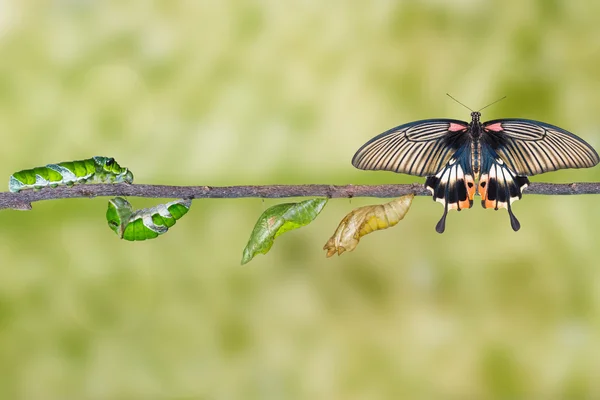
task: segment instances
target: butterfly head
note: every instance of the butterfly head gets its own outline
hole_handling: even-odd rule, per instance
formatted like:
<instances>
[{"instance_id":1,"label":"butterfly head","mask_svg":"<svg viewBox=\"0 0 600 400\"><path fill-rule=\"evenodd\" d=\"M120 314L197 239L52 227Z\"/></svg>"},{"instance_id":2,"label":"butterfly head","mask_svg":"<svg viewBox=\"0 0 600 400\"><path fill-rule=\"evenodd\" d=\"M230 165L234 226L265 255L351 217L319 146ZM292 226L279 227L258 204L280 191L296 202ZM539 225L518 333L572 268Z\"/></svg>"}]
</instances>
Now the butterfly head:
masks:
<instances>
[{"instance_id":1,"label":"butterfly head","mask_svg":"<svg viewBox=\"0 0 600 400\"><path fill-rule=\"evenodd\" d=\"M475 111L471 113L472 120L472 124L479 124L480 122L481 113L479 111Z\"/></svg>"}]
</instances>

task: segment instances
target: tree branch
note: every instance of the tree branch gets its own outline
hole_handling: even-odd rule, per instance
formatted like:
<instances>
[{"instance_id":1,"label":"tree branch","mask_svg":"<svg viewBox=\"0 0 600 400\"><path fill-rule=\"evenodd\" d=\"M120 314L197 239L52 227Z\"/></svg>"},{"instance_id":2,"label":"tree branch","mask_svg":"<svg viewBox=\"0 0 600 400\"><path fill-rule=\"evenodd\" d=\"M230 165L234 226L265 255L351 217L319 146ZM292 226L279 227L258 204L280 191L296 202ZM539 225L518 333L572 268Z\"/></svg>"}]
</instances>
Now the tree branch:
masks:
<instances>
[{"instance_id":1,"label":"tree branch","mask_svg":"<svg viewBox=\"0 0 600 400\"><path fill-rule=\"evenodd\" d=\"M45 188L38 191L26 190L19 193L0 192L0 209L30 210L32 202L57 199L108 196L128 196L154 198L182 198L186 199L215 198L273 198L296 197L320 197L341 198L364 197L393 198L410 193L420 196L431 195L424 187L422 183L411 184L361 185L347 185L343 186L327 185L279 185L213 187L205 186L174 186L131 184L107 184L77 185L70 187ZM565 184L543 183L533 183L525 190L528 194L551 195L567 195L600 194L600 182L578 182Z\"/></svg>"}]
</instances>

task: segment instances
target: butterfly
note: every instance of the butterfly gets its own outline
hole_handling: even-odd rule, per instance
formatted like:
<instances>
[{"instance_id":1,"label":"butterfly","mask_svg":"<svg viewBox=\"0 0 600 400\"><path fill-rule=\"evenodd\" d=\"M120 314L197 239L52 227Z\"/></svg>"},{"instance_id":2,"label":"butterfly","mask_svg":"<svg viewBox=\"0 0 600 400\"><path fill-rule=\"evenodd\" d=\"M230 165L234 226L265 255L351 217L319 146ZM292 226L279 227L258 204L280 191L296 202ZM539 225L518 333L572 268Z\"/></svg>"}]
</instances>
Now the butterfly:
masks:
<instances>
[{"instance_id":1,"label":"butterfly","mask_svg":"<svg viewBox=\"0 0 600 400\"><path fill-rule=\"evenodd\" d=\"M426 177L425 187L432 193L433 199L444 206L444 214L436 226L437 233L444 233L447 211L471 208L476 192L481 196L481 203L484 208L507 208L512 229L517 232L520 228L520 223L512 212L511 205L514 201L521 199L523 190L530 184L528 176L566 168L585 168L595 166L600 161L597 152L585 141L564 129L542 122L524 119L500 119L484 122L480 121L481 113L473 110L470 123L451 119L431 119L412 122L393 128L375 137L366 143L357 151L352 160L353 167L365 170L384 170Z\"/></svg>"}]
</instances>

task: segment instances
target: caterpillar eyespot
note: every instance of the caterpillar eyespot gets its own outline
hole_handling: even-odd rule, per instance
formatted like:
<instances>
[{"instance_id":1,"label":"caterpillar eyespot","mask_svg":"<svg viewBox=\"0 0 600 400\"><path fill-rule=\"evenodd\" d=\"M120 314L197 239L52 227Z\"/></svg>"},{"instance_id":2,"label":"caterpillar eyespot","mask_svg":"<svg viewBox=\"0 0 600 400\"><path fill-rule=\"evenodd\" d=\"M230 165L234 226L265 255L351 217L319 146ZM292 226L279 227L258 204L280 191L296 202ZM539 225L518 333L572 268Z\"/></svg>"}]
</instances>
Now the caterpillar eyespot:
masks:
<instances>
[{"instance_id":1,"label":"caterpillar eyespot","mask_svg":"<svg viewBox=\"0 0 600 400\"><path fill-rule=\"evenodd\" d=\"M58 163L19 171L10 176L9 183L9 192L17 192L27 189L39 189L50 186L54 188L60 185L73 186L74 184L93 183L133 183L133 174L128 168L122 167L112 158L97 156L90 159Z\"/></svg>"},{"instance_id":2,"label":"caterpillar eyespot","mask_svg":"<svg viewBox=\"0 0 600 400\"><path fill-rule=\"evenodd\" d=\"M191 205L191 200L185 200L181 199L149 208L134 211L130 203L125 199L121 197L117 197L109 200L106 216L110 229L114 231L120 238L130 241L141 241L155 238L167 232L169 228L175 225L176 221L188 212Z\"/></svg>"}]
</instances>

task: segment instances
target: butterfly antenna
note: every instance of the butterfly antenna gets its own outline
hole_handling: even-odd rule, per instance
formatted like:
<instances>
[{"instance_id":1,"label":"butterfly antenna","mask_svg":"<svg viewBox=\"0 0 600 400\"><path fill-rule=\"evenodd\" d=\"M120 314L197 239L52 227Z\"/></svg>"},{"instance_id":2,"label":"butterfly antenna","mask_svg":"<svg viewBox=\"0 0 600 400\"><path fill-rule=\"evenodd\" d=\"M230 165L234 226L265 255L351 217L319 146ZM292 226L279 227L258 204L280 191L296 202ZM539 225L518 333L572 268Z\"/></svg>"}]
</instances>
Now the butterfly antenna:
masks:
<instances>
[{"instance_id":1,"label":"butterfly antenna","mask_svg":"<svg viewBox=\"0 0 600 400\"><path fill-rule=\"evenodd\" d=\"M508 96L503 96L503 97L487 105L479 110L477 111L479 112L484 109L492 105L497 103L502 100L506 98Z\"/></svg>"},{"instance_id":2,"label":"butterfly antenna","mask_svg":"<svg viewBox=\"0 0 600 400\"><path fill-rule=\"evenodd\" d=\"M446 93L447 95L448 96L456 102L461 105L468 109L472 112L473 112L473 110L461 102L459 101L448 93Z\"/></svg>"}]
</instances>

